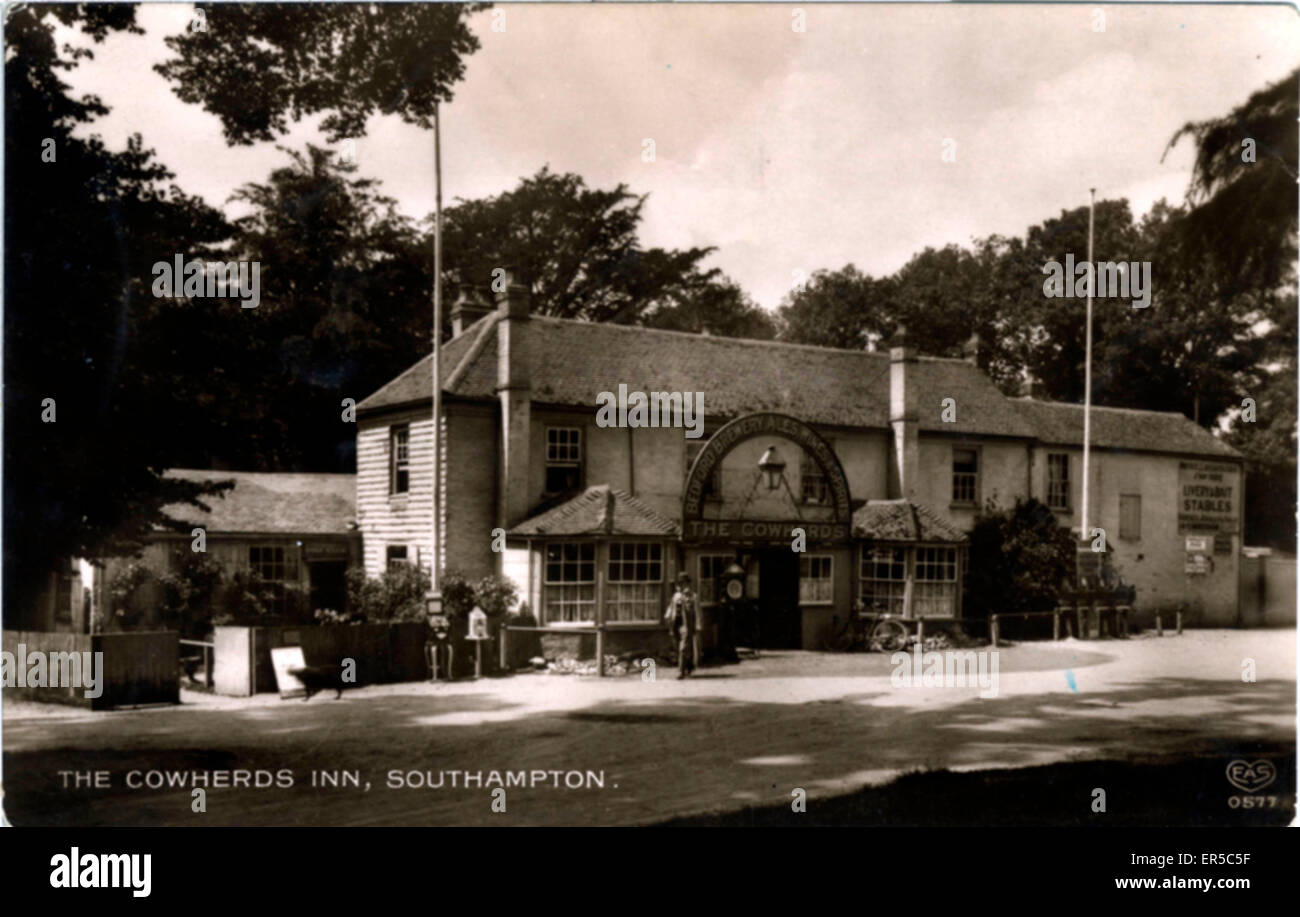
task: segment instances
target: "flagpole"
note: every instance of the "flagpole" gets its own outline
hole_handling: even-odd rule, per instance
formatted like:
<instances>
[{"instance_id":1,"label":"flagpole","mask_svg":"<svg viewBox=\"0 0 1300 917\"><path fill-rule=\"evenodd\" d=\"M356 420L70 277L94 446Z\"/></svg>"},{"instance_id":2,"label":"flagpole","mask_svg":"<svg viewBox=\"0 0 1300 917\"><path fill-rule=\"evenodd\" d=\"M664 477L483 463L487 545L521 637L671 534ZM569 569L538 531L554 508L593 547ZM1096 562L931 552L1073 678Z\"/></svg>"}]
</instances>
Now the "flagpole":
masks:
<instances>
[{"instance_id":1,"label":"flagpole","mask_svg":"<svg viewBox=\"0 0 1300 917\"><path fill-rule=\"evenodd\" d=\"M1091 421L1090 414L1092 395L1092 369L1093 291L1096 275L1095 267L1093 262L1095 188L1091 188L1090 193L1087 258L1089 265L1089 274L1086 312L1085 374L1082 491L1082 522L1081 537L1086 542L1090 536L1089 519L1090 499L1090 443Z\"/></svg>"},{"instance_id":2,"label":"flagpole","mask_svg":"<svg viewBox=\"0 0 1300 917\"><path fill-rule=\"evenodd\" d=\"M434 109L435 230L433 250L433 315L432 338L432 447L433 451L432 510L432 556L430 560L431 588L431 603L437 613L441 613L439 560L441 552L440 510L441 452L441 429L440 343L442 319L441 277L442 267L442 192L440 138L440 104L435 100Z\"/></svg>"}]
</instances>

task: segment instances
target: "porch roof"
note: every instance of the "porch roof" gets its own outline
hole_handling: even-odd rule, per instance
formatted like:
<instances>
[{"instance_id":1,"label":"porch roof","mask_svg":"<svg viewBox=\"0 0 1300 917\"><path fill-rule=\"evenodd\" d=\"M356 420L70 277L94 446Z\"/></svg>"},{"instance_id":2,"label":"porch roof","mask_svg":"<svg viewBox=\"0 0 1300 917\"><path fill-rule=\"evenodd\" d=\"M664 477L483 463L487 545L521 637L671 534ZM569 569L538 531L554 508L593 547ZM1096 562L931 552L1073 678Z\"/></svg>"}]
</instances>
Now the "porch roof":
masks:
<instances>
[{"instance_id":1,"label":"porch roof","mask_svg":"<svg viewBox=\"0 0 1300 917\"><path fill-rule=\"evenodd\" d=\"M608 485L598 485L587 488L584 492L518 524L507 533L512 536L564 536L597 535L653 536L677 537L680 530L676 522L659 514L631 495Z\"/></svg>"},{"instance_id":2,"label":"porch roof","mask_svg":"<svg viewBox=\"0 0 1300 917\"><path fill-rule=\"evenodd\" d=\"M967 535L947 521L939 514L925 505L902 499L890 500L871 500L854 512L852 519L852 534L854 538L878 541L946 543L966 543Z\"/></svg>"}]
</instances>

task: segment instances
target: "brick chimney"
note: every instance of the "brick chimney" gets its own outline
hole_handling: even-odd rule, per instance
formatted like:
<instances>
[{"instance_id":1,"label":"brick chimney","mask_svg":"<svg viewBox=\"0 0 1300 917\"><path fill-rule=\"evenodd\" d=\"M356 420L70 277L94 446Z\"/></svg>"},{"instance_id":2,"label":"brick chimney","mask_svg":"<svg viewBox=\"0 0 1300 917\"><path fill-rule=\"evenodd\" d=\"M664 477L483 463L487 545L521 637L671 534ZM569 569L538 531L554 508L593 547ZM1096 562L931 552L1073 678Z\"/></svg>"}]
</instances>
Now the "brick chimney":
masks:
<instances>
[{"instance_id":1,"label":"brick chimney","mask_svg":"<svg viewBox=\"0 0 1300 917\"><path fill-rule=\"evenodd\" d=\"M919 460L918 426L919 422L918 362L915 351L910 342L905 328L901 324L890 343L890 416L893 435L894 459L891 477L891 490L896 497L915 499Z\"/></svg>"},{"instance_id":2,"label":"brick chimney","mask_svg":"<svg viewBox=\"0 0 1300 917\"><path fill-rule=\"evenodd\" d=\"M530 306L529 288L517 282L507 273L505 290L497 295L497 307L500 317L497 327L498 369L497 393L501 410L501 442L498 516L502 527L508 528L523 521L531 503L530 487L531 365L528 330Z\"/></svg>"},{"instance_id":3,"label":"brick chimney","mask_svg":"<svg viewBox=\"0 0 1300 917\"><path fill-rule=\"evenodd\" d=\"M452 307L450 314L452 325L453 336L459 336L472 324L493 311L493 305L484 298L479 288L462 285L459 289L458 296Z\"/></svg>"}]
</instances>

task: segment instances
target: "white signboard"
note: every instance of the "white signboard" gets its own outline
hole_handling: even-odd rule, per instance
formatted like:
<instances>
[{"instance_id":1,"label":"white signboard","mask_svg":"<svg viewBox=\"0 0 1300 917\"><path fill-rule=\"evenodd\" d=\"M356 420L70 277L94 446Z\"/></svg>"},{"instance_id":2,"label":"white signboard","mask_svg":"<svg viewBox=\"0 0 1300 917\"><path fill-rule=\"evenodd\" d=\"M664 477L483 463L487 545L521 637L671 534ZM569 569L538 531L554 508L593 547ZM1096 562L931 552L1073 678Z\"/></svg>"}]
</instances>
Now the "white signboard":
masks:
<instances>
[{"instance_id":1,"label":"white signboard","mask_svg":"<svg viewBox=\"0 0 1300 917\"><path fill-rule=\"evenodd\" d=\"M1185 551L1188 553L1208 553L1211 549L1211 536L1186 536L1185 541Z\"/></svg>"},{"instance_id":2,"label":"white signboard","mask_svg":"<svg viewBox=\"0 0 1300 917\"><path fill-rule=\"evenodd\" d=\"M306 664L301 646L276 647L270 650L274 672L281 697L306 696L306 686L295 676L288 673L290 669L306 668Z\"/></svg>"},{"instance_id":3,"label":"white signboard","mask_svg":"<svg viewBox=\"0 0 1300 917\"><path fill-rule=\"evenodd\" d=\"M1239 531L1240 469L1236 465L1213 462L1179 462L1179 500L1178 521L1180 533L1220 533L1235 534Z\"/></svg>"}]
</instances>

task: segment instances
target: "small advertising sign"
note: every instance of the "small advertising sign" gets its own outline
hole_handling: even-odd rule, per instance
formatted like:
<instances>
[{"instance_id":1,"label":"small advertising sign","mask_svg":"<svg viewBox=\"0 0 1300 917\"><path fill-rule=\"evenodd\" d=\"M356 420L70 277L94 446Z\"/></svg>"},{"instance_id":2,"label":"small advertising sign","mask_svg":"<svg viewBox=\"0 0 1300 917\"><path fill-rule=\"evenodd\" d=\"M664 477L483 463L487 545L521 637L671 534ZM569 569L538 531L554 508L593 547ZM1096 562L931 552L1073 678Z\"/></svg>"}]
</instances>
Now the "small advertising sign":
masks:
<instances>
[{"instance_id":1,"label":"small advertising sign","mask_svg":"<svg viewBox=\"0 0 1300 917\"><path fill-rule=\"evenodd\" d=\"M301 669L306 667L302 646L289 646L287 647L277 647L270 650L277 687L282 698L306 696L306 686L295 676L289 673L291 669Z\"/></svg>"},{"instance_id":2,"label":"small advertising sign","mask_svg":"<svg viewBox=\"0 0 1300 917\"><path fill-rule=\"evenodd\" d=\"M1179 498L1178 523L1180 533L1235 533L1239 532L1240 469L1236 465L1212 462L1179 462Z\"/></svg>"},{"instance_id":3,"label":"small advertising sign","mask_svg":"<svg viewBox=\"0 0 1300 917\"><path fill-rule=\"evenodd\" d=\"M468 631L466 639L480 641L489 639L486 614L480 609L476 607L470 612L468 622Z\"/></svg>"},{"instance_id":4,"label":"small advertising sign","mask_svg":"<svg viewBox=\"0 0 1300 917\"><path fill-rule=\"evenodd\" d=\"M1188 553L1205 553L1209 551L1211 540L1210 536L1201 535L1191 536L1190 535L1185 537L1185 551Z\"/></svg>"}]
</instances>

